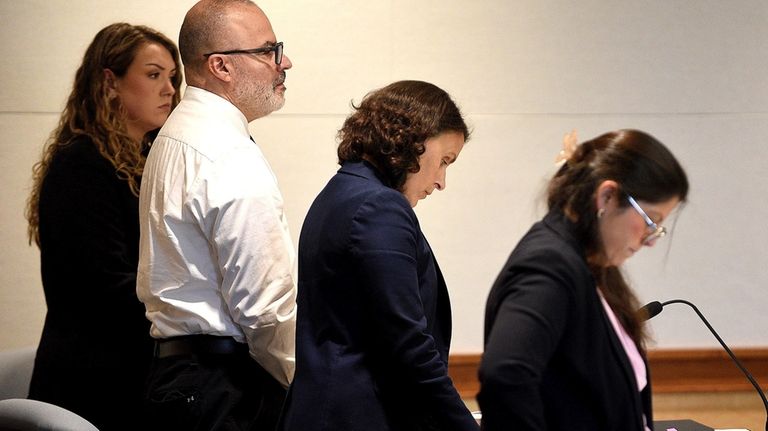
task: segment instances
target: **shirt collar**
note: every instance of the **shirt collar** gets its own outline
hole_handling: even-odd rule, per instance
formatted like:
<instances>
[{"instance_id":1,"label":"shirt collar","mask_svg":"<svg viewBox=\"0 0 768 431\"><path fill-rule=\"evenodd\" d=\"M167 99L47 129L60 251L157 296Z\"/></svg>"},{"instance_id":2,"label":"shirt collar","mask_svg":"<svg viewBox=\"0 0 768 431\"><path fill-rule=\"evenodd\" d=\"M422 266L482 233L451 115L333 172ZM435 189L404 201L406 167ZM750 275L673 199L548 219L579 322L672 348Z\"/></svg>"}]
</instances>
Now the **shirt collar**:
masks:
<instances>
[{"instance_id":1,"label":"shirt collar","mask_svg":"<svg viewBox=\"0 0 768 431\"><path fill-rule=\"evenodd\" d=\"M182 100L187 100L193 103L198 103L205 106L210 115L217 115L236 126L246 137L250 139L250 134L248 128L248 122L244 114L236 106L226 99L210 91L197 87L191 86L187 86Z\"/></svg>"}]
</instances>

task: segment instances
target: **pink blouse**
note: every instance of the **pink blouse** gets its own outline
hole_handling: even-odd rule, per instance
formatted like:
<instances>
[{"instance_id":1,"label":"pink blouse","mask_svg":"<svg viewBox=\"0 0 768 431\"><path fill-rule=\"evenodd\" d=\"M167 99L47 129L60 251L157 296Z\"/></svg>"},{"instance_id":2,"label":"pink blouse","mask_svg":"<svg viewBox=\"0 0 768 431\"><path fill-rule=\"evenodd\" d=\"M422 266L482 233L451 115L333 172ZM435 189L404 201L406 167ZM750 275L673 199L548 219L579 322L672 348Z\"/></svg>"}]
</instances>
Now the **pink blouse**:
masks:
<instances>
[{"instance_id":1,"label":"pink blouse","mask_svg":"<svg viewBox=\"0 0 768 431\"><path fill-rule=\"evenodd\" d=\"M634 342L620 323L599 289L598 292L602 304L608 316L613 328L621 343L629 359L633 369L638 386L638 391L642 391L647 386L647 371L642 357ZM646 424L645 430L650 431ZM644 422L646 421L644 416Z\"/></svg>"}]
</instances>

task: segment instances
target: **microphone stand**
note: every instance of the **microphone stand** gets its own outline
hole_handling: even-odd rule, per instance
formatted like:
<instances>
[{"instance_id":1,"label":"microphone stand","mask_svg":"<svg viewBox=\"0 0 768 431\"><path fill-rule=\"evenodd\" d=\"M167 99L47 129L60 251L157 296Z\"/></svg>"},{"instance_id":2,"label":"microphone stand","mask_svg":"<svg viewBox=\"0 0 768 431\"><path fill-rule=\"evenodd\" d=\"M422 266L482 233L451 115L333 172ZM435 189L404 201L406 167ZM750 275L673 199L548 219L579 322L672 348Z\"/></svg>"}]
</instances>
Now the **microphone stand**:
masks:
<instances>
[{"instance_id":1,"label":"microphone stand","mask_svg":"<svg viewBox=\"0 0 768 431\"><path fill-rule=\"evenodd\" d=\"M763 391L750 373L746 369L741 362L733 353L695 305L685 300L679 299L674 299L662 303L661 305L664 306L671 304L679 303L687 305L692 308L714 336L733 361L750 382L757 391L761 398L766 410L766 424L765 429L768 431L768 401Z\"/></svg>"}]
</instances>

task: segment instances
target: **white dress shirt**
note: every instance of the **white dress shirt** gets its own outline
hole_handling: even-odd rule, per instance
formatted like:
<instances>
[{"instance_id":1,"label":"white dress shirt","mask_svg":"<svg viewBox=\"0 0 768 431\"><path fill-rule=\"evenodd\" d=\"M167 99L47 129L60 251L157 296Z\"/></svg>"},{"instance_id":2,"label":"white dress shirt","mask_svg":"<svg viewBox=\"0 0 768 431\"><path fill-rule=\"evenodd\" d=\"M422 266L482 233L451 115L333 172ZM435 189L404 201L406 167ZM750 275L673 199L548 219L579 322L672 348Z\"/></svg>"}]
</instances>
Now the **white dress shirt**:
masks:
<instances>
[{"instance_id":1,"label":"white dress shirt","mask_svg":"<svg viewBox=\"0 0 768 431\"><path fill-rule=\"evenodd\" d=\"M137 280L137 294L146 307L153 338L164 338L194 334L229 336L240 342L248 342L251 356L286 388L293 377L296 304L295 251L289 233L281 196L275 176L260 149L250 138L246 118L233 104L215 94L190 86L162 128L150 151L143 174L140 197L140 253Z\"/></svg>"}]
</instances>

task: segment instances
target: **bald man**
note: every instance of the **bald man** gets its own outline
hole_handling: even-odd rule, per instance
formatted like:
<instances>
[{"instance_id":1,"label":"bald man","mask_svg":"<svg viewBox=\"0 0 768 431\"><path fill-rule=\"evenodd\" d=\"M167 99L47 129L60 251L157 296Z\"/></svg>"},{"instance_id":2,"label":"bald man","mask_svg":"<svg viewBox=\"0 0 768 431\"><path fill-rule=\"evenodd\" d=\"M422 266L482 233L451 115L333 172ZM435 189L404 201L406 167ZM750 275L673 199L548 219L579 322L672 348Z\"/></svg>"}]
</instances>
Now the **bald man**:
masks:
<instances>
[{"instance_id":1,"label":"bald man","mask_svg":"<svg viewBox=\"0 0 768 431\"><path fill-rule=\"evenodd\" d=\"M274 175L259 147L250 137L247 124L284 106L286 70L292 67L265 14L255 3L243 0L202 0L188 11L180 31L179 46L188 86L181 101L158 134L146 162L140 193L140 253L137 290L151 324L151 335L157 340L152 374L148 383L146 406L147 428L197 430L273 430L294 370L295 304L296 293L295 254L283 209L283 200Z\"/></svg>"}]
</instances>

